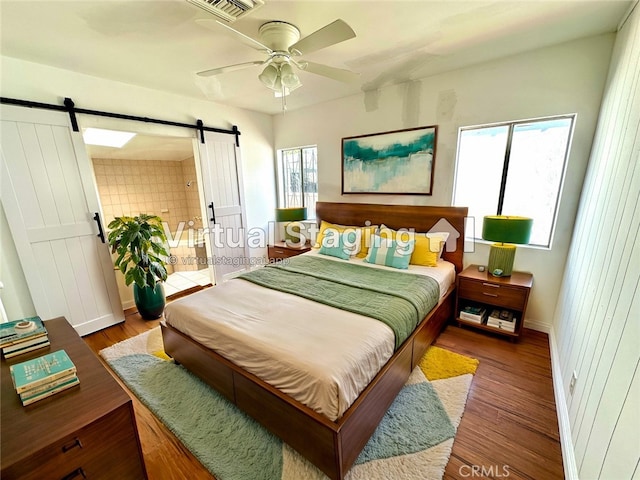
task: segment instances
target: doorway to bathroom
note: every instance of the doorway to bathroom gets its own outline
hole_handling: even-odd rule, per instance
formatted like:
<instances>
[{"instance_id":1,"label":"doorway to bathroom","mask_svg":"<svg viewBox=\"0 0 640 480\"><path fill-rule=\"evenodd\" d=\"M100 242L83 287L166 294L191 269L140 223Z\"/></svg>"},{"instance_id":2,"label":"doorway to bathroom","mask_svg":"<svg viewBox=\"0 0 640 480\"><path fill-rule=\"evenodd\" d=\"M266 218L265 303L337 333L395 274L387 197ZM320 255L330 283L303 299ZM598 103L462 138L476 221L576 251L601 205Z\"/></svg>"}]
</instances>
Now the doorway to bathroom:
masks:
<instances>
[{"instance_id":1,"label":"doorway to bathroom","mask_svg":"<svg viewBox=\"0 0 640 480\"><path fill-rule=\"evenodd\" d=\"M205 287L212 284L206 243L202 237L203 221L202 189L198 181L198 172L191 138L147 135L137 134L121 148L92 145L85 146L92 161L103 214L103 223L105 227L117 216L134 216L144 213L158 216L165 222L170 233L167 249L170 254L167 264L168 279L165 283L165 295L169 297ZM132 288L125 285L124 278L119 270L114 269L123 308L134 307Z\"/></svg>"}]
</instances>

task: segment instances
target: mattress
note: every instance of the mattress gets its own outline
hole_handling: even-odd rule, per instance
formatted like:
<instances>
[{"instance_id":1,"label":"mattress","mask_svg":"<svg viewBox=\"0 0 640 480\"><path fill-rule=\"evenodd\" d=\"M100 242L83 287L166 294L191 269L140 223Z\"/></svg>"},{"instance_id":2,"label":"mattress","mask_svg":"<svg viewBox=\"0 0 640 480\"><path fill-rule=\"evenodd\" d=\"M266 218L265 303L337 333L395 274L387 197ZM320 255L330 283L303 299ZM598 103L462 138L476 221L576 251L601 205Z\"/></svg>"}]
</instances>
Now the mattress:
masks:
<instances>
[{"instance_id":1,"label":"mattress","mask_svg":"<svg viewBox=\"0 0 640 480\"><path fill-rule=\"evenodd\" d=\"M339 419L393 354L395 340L393 331L380 321L354 313L344 311L297 296L263 287L242 279L233 279L215 287L201 291L170 303L165 310L165 318L167 323L293 398L332 420ZM443 296L455 278L455 268L451 263L440 261L438 267L410 267L409 272L436 278ZM364 263L372 268L388 268ZM312 251L305 255L319 255Z\"/></svg>"}]
</instances>

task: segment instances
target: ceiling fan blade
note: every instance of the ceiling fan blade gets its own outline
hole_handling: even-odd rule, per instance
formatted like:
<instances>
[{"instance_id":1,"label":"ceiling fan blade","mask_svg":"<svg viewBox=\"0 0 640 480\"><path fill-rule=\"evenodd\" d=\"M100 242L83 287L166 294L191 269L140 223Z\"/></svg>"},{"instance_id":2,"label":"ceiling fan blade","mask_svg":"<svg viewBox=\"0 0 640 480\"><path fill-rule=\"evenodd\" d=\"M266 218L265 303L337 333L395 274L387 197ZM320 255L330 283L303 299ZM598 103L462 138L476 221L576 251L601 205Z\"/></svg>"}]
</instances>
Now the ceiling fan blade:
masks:
<instances>
[{"instance_id":1,"label":"ceiling fan blade","mask_svg":"<svg viewBox=\"0 0 640 480\"><path fill-rule=\"evenodd\" d=\"M347 23L342 20L338 19L305 37L290 47L289 51L293 53L294 51L298 52L302 55L310 53L355 37L355 33Z\"/></svg>"},{"instance_id":2,"label":"ceiling fan blade","mask_svg":"<svg viewBox=\"0 0 640 480\"><path fill-rule=\"evenodd\" d=\"M232 33L236 39L239 39L242 43L251 48L270 54L273 53L271 49L257 40L254 39L217 20L207 19L197 19L195 23L210 30L219 32L221 31L220 27L224 28L224 33Z\"/></svg>"},{"instance_id":3,"label":"ceiling fan blade","mask_svg":"<svg viewBox=\"0 0 640 480\"><path fill-rule=\"evenodd\" d=\"M347 70L333 67L317 63L304 61L300 63L301 70L320 75L339 81L347 83L356 82L360 80L360 74Z\"/></svg>"},{"instance_id":4,"label":"ceiling fan blade","mask_svg":"<svg viewBox=\"0 0 640 480\"><path fill-rule=\"evenodd\" d=\"M197 72L197 76L207 77L216 75L228 72L239 70L253 66L262 65L268 62L268 60L264 61L258 61L246 62L212 69L199 72Z\"/></svg>"}]
</instances>

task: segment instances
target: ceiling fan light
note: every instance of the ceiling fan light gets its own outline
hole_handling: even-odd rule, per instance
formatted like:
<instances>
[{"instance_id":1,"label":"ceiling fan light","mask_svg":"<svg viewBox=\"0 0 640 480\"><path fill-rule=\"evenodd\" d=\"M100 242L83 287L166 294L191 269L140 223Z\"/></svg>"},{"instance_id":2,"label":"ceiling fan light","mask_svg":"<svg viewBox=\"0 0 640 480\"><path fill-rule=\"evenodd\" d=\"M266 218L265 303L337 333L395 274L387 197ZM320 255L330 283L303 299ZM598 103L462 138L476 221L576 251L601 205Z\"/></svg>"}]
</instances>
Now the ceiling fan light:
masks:
<instances>
[{"instance_id":1,"label":"ceiling fan light","mask_svg":"<svg viewBox=\"0 0 640 480\"><path fill-rule=\"evenodd\" d=\"M279 79L279 72L277 68L272 64L268 65L258 77L263 84L269 88L274 88Z\"/></svg>"},{"instance_id":2,"label":"ceiling fan light","mask_svg":"<svg viewBox=\"0 0 640 480\"><path fill-rule=\"evenodd\" d=\"M296 88L300 85L300 81L298 77L293 70L290 64L285 63L281 66L280 71L281 81L284 86L290 89Z\"/></svg>"},{"instance_id":3,"label":"ceiling fan light","mask_svg":"<svg viewBox=\"0 0 640 480\"><path fill-rule=\"evenodd\" d=\"M283 87L281 80L281 75L280 77L279 73L272 87L269 87L275 91L282 91Z\"/></svg>"}]
</instances>

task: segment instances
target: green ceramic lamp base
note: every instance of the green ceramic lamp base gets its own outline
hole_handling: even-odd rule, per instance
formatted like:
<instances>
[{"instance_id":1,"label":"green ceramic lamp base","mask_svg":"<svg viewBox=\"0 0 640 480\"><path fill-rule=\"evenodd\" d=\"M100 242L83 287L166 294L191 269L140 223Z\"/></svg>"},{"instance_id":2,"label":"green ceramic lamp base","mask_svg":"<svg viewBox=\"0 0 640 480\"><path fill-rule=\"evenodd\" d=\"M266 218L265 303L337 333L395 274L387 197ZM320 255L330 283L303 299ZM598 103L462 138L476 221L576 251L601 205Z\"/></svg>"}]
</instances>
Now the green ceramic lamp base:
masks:
<instances>
[{"instance_id":1,"label":"green ceramic lamp base","mask_svg":"<svg viewBox=\"0 0 640 480\"><path fill-rule=\"evenodd\" d=\"M301 222L295 221L286 223L284 227L284 241L289 245L299 245L301 241L301 233L304 229L304 226Z\"/></svg>"},{"instance_id":2,"label":"green ceramic lamp base","mask_svg":"<svg viewBox=\"0 0 640 480\"><path fill-rule=\"evenodd\" d=\"M506 244L496 243L491 246L488 264L488 270L492 275L500 277L510 276L512 273L516 250L516 246L512 244Z\"/></svg>"}]
</instances>

